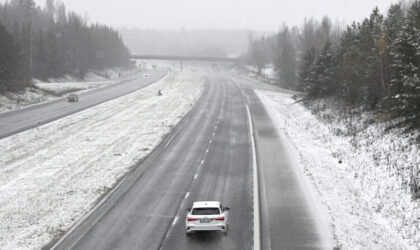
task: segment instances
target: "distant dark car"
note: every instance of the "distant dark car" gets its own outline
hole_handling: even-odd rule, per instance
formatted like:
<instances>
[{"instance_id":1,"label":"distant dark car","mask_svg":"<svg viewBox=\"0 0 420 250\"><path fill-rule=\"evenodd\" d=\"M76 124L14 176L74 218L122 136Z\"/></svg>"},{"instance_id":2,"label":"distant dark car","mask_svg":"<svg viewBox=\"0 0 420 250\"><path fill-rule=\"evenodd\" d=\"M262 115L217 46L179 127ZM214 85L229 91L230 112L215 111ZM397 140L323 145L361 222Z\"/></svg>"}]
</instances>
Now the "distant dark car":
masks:
<instances>
[{"instance_id":1,"label":"distant dark car","mask_svg":"<svg viewBox=\"0 0 420 250\"><path fill-rule=\"evenodd\" d=\"M78 102L79 100L79 99L78 95L74 94L69 94L71 95L68 95L66 99L68 103L69 102Z\"/></svg>"}]
</instances>

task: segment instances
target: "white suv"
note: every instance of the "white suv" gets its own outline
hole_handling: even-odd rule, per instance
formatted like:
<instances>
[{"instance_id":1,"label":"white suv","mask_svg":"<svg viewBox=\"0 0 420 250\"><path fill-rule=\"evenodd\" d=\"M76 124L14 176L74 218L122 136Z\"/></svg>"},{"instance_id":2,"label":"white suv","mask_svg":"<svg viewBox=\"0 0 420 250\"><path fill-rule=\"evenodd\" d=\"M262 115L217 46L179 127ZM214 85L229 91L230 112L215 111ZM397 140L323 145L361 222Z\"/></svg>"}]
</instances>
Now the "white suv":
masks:
<instances>
[{"instance_id":1,"label":"white suv","mask_svg":"<svg viewBox=\"0 0 420 250\"><path fill-rule=\"evenodd\" d=\"M228 227L228 214L229 208L222 206L220 202L216 201L203 201L199 202L194 202L192 209L187 209L188 213L186 219L186 230L188 234L194 231L221 231L227 233Z\"/></svg>"}]
</instances>

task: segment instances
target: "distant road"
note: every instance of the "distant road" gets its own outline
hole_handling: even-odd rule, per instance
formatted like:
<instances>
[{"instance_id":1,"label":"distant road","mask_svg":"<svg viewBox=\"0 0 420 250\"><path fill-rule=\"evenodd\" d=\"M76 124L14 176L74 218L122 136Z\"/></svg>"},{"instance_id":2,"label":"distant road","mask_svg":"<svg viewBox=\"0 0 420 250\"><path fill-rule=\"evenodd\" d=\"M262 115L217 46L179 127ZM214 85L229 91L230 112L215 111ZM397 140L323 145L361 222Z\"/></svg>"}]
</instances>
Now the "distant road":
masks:
<instances>
[{"instance_id":1,"label":"distant road","mask_svg":"<svg viewBox=\"0 0 420 250\"><path fill-rule=\"evenodd\" d=\"M125 81L105 87L84 92L79 94L79 102L75 103L67 103L64 97L54 101L32 106L25 108L4 113L0 113L0 139L53 121L105 102L125 95L137 90L143 88L164 77L167 73L167 71L150 71L148 79L141 76L134 80Z\"/></svg>"}]
</instances>

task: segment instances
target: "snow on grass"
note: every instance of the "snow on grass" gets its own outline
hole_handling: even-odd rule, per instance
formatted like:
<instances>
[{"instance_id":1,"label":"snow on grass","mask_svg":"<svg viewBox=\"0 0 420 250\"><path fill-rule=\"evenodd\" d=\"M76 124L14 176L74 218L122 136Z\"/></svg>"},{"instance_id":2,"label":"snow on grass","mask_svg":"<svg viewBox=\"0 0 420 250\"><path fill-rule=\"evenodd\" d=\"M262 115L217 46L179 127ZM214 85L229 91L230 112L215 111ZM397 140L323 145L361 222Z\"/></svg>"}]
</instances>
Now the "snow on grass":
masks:
<instances>
[{"instance_id":1,"label":"snow on grass","mask_svg":"<svg viewBox=\"0 0 420 250\"><path fill-rule=\"evenodd\" d=\"M294 148L293 153L299 162L303 172L308 178L318 194L317 200L325 207L329 214L332 230L340 246L344 249L420 249L420 209L419 202L412 200L407 183L413 166L420 166L420 158L418 148L414 142L417 134L405 135L396 130L385 132L386 125L382 123L365 123L354 118L354 127L359 128L356 133L347 133L348 128L347 123L338 118L330 119L338 116L330 109L317 110L317 115L313 114L301 104L295 102L290 94L264 91L256 91L276 124L279 132ZM371 120L361 116L359 120ZM328 117L329 119L319 119L319 117Z\"/></svg>"},{"instance_id":2,"label":"snow on grass","mask_svg":"<svg viewBox=\"0 0 420 250\"><path fill-rule=\"evenodd\" d=\"M267 64L261 71L261 76L259 77L257 76L258 72L258 70L255 66L247 65L246 65L244 69L246 74L250 77L255 78L261 78L258 80L275 81L278 79L278 75L274 68L274 65L270 64Z\"/></svg>"},{"instance_id":3,"label":"snow on grass","mask_svg":"<svg viewBox=\"0 0 420 250\"><path fill-rule=\"evenodd\" d=\"M128 69L116 68L102 71L95 71L89 72L83 80L74 77L69 75L58 79L49 79L46 83L35 79L33 85L35 86L28 87L22 91L15 93L8 93L0 94L0 112L3 112L21 108L35 104L54 100L63 96L69 93L84 91L91 89L98 88L117 83L123 80L130 80L136 78L139 73L139 68Z\"/></svg>"},{"instance_id":4,"label":"snow on grass","mask_svg":"<svg viewBox=\"0 0 420 250\"><path fill-rule=\"evenodd\" d=\"M51 94L45 92L39 89L31 87L29 87L24 90L16 93L8 93L0 94L0 112L4 112L25 107L31 105L43 102L50 101L58 97Z\"/></svg>"},{"instance_id":5,"label":"snow on grass","mask_svg":"<svg viewBox=\"0 0 420 250\"><path fill-rule=\"evenodd\" d=\"M110 69L102 71L93 71L88 73L83 80L76 78L72 76L66 76L62 78L56 79L50 79L46 82L36 81L35 86L40 89L48 92L58 96L61 96L68 93L102 87L120 82L122 80L128 80L138 75L140 69L136 68L126 70L128 69Z\"/></svg>"},{"instance_id":6,"label":"snow on grass","mask_svg":"<svg viewBox=\"0 0 420 250\"><path fill-rule=\"evenodd\" d=\"M192 107L201 94L204 87L204 80L192 73L175 73L167 78L129 95L113 100L43 126L0 140L0 249L39 249L62 232L67 230L74 222L94 206L96 200L116 184L117 180L126 174L138 161L146 156ZM162 95L157 95L160 90Z\"/></svg>"}]
</instances>

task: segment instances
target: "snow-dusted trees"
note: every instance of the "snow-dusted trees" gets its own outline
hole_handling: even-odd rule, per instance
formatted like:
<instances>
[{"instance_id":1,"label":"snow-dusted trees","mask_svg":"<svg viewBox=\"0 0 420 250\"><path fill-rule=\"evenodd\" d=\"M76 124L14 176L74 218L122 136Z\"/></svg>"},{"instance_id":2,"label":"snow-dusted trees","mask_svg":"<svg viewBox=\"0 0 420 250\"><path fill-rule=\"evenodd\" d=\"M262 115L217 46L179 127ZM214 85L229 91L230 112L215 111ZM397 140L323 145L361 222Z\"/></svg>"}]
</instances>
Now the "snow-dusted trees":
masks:
<instances>
[{"instance_id":1,"label":"snow-dusted trees","mask_svg":"<svg viewBox=\"0 0 420 250\"><path fill-rule=\"evenodd\" d=\"M301 65L299 81L301 90L305 92L309 98L315 98L333 95L343 100L350 105L360 105L365 108L378 110L391 113L395 117L404 117L402 124L406 124L411 128L420 128L420 1L414 1L406 14L400 4L391 5L386 18L382 16L376 7L369 18L360 23L354 23L341 34L341 40L332 50L330 54L326 54L325 50L319 50L313 57L313 49L306 50ZM329 59L332 63L319 63L322 58L324 60ZM333 81L332 88L327 88L329 79ZM332 58L325 57L332 54ZM327 47L331 46L327 41Z\"/></svg>"},{"instance_id":2,"label":"snow-dusted trees","mask_svg":"<svg viewBox=\"0 0 420 250\"><path fill-rule=\"evenodd\" d=\"M327 41L323 48L322 48L313 61L313 63L310 67L311 70L308 73L310 78L306 81L305 90L309 97L313 98L324 97L334 94L336 89L335 86L335 71L334 52L329 41ZM311 50L308 55L311 56Z\"/></svg>"},{"instance_id":3,"label":"snow-dusted trees","mask_svg":"<svg viewBox=\"0 0 420 250\"><path fill-rule=\"evenodd\" d=\"M401 124L407 125L411 128L420 128L420 0L414 0L406 8L401 4L391 5L385 18L376 7L369 17L358 23L354 23L341 32L339 27L332 26L330 20L326 17L319 23L311 19L305 21L297 39L293 39L293 35L287 28L283 28L277 36L279 43L272 50L275 66L279 73L280 84L285 87L295 87L307 94L307 98L319 98L331 96L342 100L348 105L389 113L395 117L403 117ZM298 84L294 85L295 66L298 60Z\"/></svg>"},{"instance_id":4,"label":"snow-dusted trees","mask_svg":"<svg viewBox=\"0 0 420 250\"><path fill-rule=\"evenodd\" d=\"M20 51L17 43L13 37L11 33L9 33L5 27L0 23L0 92L4 91L15 85L24 85L25 81L20 77L20 70L22 66L20 58L21 58Z\"/></svg>"},{"instance_id":5,"label":"snow-dusted trees","mask_svg":"<svg viewBox=\"0 0 420 250\"><path fill-rule=\"evenodd\" d=\"M269 64L272 64L277 73L278 83L281 86L292 89L303 87L300 74L301 72L306 70L299 67L305 61L304 57L307 51L312 50L318 51L322 49L327 41L331 42L331 49L339 40L340 29L338 25L333 25L331 19L326 16L319 22L313 19L306 20L301 28L295 27L288 27L285 23L278 33L274 35L250 41L248 55L247 59L249 63L259 68ZM258 62L265 62L263 63L256 63Z\"/></svg>"},{"instance_id":6,"label":"snow-dusted trees","mask_svg":"<svg viewBox=\"0 0 420 250\"><path fill-rule=\"evenodd\" d=\"M279 81L282 86L290 89L294 89L296 84L296 50L294 46L293 38L293 34L289 30L288 26L284 26L277 36L277 42L274 49L277 53L273 56L274 62L274 66L279 76Z\"/></svg>"},{"instance_id":7,"label":"snow-dusted trees","mask_svg":"<svg viewBox=\"0 0 420 250\"><path fill-rule=\"evenodd\" d=\"M396 36L392 48L391 53L393 60L392 68L394 73L389 88L389 93L390 109L396 115L405 117L407 122L411 128L420 128L420 1L415 1L412 5L407 14L406 20L403 25L401 30Z\"/></svg>"},{"instance_id":8,"label":"snow-dusted trees","mask_svg":"<svg viewBox=\"0 0 420 250\"><path fill-rule=\"evenodd\" d=\"M129 53L118 33L111 28L101 25L88 25L86 21L75 13L68 13L63 3L58 3L53 0L46 0L46 7L42 9L34 4L33 0L13 0L0 4L0 21L12 35L21 51L20 56L23 65L19 70L21 76L27 79L34 77L44 79L50 77L59 77L69 73L83 78L88 70L106 68L127 65L129 61ZM5 57L0 57L0 61L6 61Z\"/></svg>"},{"instance_id":9,"label":"snow-dusted trees","mask_svg":"<svg viewBox=\"0 0 420 250\"><path fill-rule=\"evenodd\" d=\"M314 47L310 48L304 52L304 55L302 59L298 77L298 84L297 89L302 92L309 93L311 90L314 80L312 77L315 75L311 72L313 72L313 68L317 53L317 52Z\"/></svg>"},{"instance_id":10,"label":"snow-dusted trees","mask_svg":"<svg viewBox=\"0 0 420 250\"><path fill-rule=\"evenodd\" d=\"M270 61L270 57L269 52L271 51L269 38L263 37L261 39L257 40L252 40L252 38L250 38L250 46L247 58L248 63L252 65L257 68L257 74L260 75L262 71L262 70Z\"/></svg>"}]
</instances>

